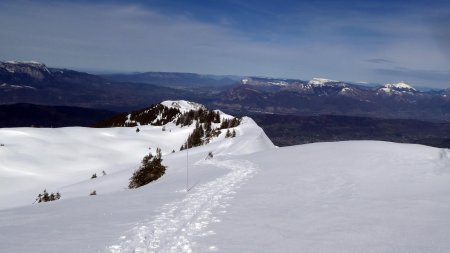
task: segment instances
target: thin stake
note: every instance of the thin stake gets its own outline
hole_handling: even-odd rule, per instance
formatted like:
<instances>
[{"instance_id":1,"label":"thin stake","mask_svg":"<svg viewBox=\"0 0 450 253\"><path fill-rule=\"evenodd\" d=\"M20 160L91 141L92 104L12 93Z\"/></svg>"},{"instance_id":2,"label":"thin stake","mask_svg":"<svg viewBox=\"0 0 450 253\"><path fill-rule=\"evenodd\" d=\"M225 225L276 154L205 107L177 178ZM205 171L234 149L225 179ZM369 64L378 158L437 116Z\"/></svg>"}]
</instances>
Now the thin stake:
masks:
<instances>
[{"instance_id":1,"label":"thin stake","mask_svg":"<svg viewBox=\"0 0 450 253\"><path fill-rule=\"evenodd\" d=\"M186 192L190 191L189 190L189 174L188 159L188 155L189 143L189 139L187 139L187 142L186 155L187 153L186 160L187 171L186 176Z\"/></svg>"}]
</instances>

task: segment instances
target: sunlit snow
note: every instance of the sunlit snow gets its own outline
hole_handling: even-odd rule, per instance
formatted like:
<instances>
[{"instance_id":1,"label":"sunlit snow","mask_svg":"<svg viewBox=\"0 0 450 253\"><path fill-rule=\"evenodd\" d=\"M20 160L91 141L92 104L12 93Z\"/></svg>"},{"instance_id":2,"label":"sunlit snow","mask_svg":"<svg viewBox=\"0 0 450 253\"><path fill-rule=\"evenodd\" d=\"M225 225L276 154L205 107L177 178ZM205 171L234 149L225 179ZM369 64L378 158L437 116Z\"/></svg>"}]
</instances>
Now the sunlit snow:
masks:
<instances>
[{"instance_id":1,"label":"sunlit snow","mask_svg":"<svg viewBox=\"0 0 450 253\"><path fill-rule=\"evenodd\" d=\"M52 129L26 128L0 128L0 168L0 252L28 252L112 252L116 253L131 252L447 252L450 248L450 151L418 145L368 141L356 141L312 144L278 148L273 145L262 130L249 118L244 118L240 126L236 127L237 137L224 139L224 133L207 145L182 151L177 151L194 127L179 127L169 122L164 132L161 126L141 126L138 133L132 128L93 129L76 127ZM165 175L155 182L134 190L126 189L132 172L138 167L142 157L160 146L163 151L163 163L168 167ZM34 197L44 189L62 194L61 200L33 205ZM88 196L92 190L97 190L97 196ZM213 159L207 159L208 152L213 152ZM97 173L98 178L90 179L93 173Z\"/></svg>"}]
</instances>

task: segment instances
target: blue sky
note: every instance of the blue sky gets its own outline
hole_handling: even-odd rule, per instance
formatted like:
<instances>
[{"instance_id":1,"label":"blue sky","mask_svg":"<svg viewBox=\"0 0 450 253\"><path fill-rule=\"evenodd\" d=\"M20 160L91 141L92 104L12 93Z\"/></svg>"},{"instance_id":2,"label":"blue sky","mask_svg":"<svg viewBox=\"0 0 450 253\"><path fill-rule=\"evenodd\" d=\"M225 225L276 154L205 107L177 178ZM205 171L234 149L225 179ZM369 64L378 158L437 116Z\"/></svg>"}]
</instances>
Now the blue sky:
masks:
<instances>
[{"instance_id":1,"label":"blue sky","mask_svg":"<svg viewBox=\"0 0 450 253\"><path fill-rule=\"evenodd\" d=\"M443 88L450 87L450 1L363 1L262 1L248 0L172 1L164 0L142 1L4 1L0 1L0 60L38 60L50 66L89 70L130 72L135 71L170 71L221 74L251 75L307 79L318 77L358 82L375 82L384 83L404 81L416 86L425 86Z\"/></svg>"}]
</instances>

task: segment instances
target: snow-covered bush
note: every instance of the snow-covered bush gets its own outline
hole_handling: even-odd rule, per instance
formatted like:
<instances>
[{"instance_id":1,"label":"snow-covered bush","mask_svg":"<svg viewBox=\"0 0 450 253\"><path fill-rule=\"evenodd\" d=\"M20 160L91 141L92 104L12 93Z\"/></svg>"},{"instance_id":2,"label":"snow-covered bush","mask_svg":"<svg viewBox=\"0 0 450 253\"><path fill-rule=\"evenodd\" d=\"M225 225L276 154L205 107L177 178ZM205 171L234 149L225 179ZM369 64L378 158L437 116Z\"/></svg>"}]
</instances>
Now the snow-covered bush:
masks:
<instances>
[{"instance_id":1,"label":"snow-covered bush","mask_svg":"<svg viewBox=\"0 0 450 253\"><path fill-rule=\"evenodd\" d=\"M166 168L167 167L161 164L162 160L161 149L157 148L155 157L150 153L144 157L139 168L133 174L129 181L129 189L140 187L160 178L165 172Z\"/></svg>"},{"instance_id":2,"label":"snow-covered bush","mask_svg":"<svg viewBox=\"0 0 450 253\"><path fill-rule=\"evenodd\" d=\"M38 195L35 201L35 202L39 203L51 201L57 200L61 198L61 196L59 192L56 193L56 194L52 192L52 193L49 194L46 190L45 188L43 192L44 193L38 194Z\"/></svg>"}]
</instances>

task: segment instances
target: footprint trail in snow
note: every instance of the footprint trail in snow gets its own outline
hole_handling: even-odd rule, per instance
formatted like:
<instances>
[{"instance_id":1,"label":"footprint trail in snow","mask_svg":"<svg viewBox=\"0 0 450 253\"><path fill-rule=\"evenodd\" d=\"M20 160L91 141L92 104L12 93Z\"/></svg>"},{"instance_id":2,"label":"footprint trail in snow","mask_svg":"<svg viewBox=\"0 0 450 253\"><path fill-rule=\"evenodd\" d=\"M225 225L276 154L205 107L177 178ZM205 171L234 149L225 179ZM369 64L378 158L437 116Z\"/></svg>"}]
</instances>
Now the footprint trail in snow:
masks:
<instances>
[{"instance_id":1,"label":"footprint trail in snow","mask_svg":"<svg viewBox=\"0 0 450 253\"><path fill-rule=\"evenodd\" d=\"M208 225L213 222L221 222L213 213L218 212L228 206L227 202L231 199L237 188L245 181L250 178L256 173L256 169L253 163L245 160L227 160L214 163L214 165L227 168L231 170L229 173L208 183L198 186L191 190L184 198L165 205L157 211L159 214L151 219L136 226L126 235L122 236L119 243L108 247L108 252L113 253L174 252L192 252L197 245L195 241L196 238L214 234L212 230L207 230ZM202 249L200 251L208 250L213 251L217 250L213 245L208 248Z\"/></svg>"}]
</instances>

